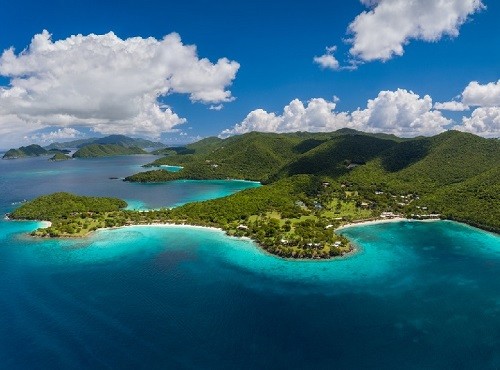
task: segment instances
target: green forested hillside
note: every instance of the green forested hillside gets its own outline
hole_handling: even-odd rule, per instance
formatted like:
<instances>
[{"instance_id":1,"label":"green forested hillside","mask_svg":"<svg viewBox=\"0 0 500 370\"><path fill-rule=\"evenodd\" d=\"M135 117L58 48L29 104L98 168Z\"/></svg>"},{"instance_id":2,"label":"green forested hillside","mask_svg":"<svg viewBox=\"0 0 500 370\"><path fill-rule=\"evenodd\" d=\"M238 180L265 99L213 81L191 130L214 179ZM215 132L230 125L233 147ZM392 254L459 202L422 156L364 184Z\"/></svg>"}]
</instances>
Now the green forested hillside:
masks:
<instances>
[{"instance_id":1,"label":"green forested hillside","mask_svg":"<svg viewBox=\"0 0 500 370\"><path fill-rule=\"evenodd\" d=\"M188 149L184 146L182 147L167 147L159 149L153 150L150 154L161 156L173 155L180 154L191 154L195 152L189 149Z\"/></svg>"},{"instance_id":2,"label":"green forested hillside","mask_svg":"<svg viewBox=\"0 0 500 370\"><path fill-rule=\"evenodd\" d=\"M159 142L155 142L148 140L140 138L133 138L123 135L111 135L104 137L100 138L96 138L80 139L67 142L54 142L44 148L48 150L53 149L81 148L87 145L96 144L112 144L124 146L128 147L153 148L163 148L165 145Z\"/></svg>"},{"instance_id":3,"label":"green forested hillside","mask_svg":"<svg viewBox=\"0 0 500 370\"><path fill-rule=\"evenodd\" d=\"M193 152L191 153L202 154L206 154L211 152L217 148L223 141L224 140L217 137L208 137L191 144L186 145L186 148Z\"/></svg>"},{"instance_id":4,"label":"green forested hillside","mask_svg":"<svg viewBox=\"0 0 500 370\"><path fill-rule=\"evenodd\" d=\"M6 159L10 159L28 157L39 156L48 154L49 152L40 146L35 144L34 144L27 146L23 146L17 149L11 149L4 154L3 158Z\"/></svg>"},{"instance_id":5,"label":"green forested hillside","mask_svg":"<svg viewBox=\"0 0 500 370\"><path fill-rule=\"evenodd\" d=\"M300 174L309 174L324 175L336 177L349 172L349 166L355 166L364 164L390 148L397 145L396 141L361 135L347 135L335 137L313 148L294 160L290 162L280 170L277 176L282 177Z\"/></svg>"},{"instance_id":6,"label":"green forested hillside","mask_svg":"<svg viewBox=\"0 0 500 370\"><path fill-rule=\"evenodd\" d=\"M265 186L243 191L225 198L187 204L177 208L143 212L121 210L125 203L118 200L79 197L64 193L39 198L22 206L12 214L12 218L43 219L53 221L51 228L35 231L36 236L82 236L98 228L160 222L181 223L220 227L231 235L250 237L271 253L281 256L297 258L329 258L347 253L352 249L347 240L332 232L337 226L353 221L401 216L423 219L440 217L464 222L496 232L500 232L500 141L452 131L428 138L400 139L385 135L370 135L348 130L333 133L311 134L307 133L273 134L251 133L222 140L211 138L168 153L155 164L183 165L183 169L176 173L160 170L148 171L131 176L126 180L152 182L183 178L200 179L238 178L265 181Z\"/></svg>"},{"instance_id":7,"label":"green forested hillside","mask_svg":"<svg viewBox=\"0 0 500 370\"><path fill-rule=\"evenodd\" d=\"M192 153L186 154L170 155L153 162L152 166L167 165L181 165L185 168L179 174L167 173L163 171L155 171L128 178L131 181L166 181L179 178L196 179L203 179L207 178L216 179L232 178L237 179L248 179L265 182L273 174L293 158L297 158L301 154L299 145L303 140L295 136L287 135L252 133L233 137L224 140L212 138L206 139L186 147Z\"/></svg>"},{"instance_id":8,"label":"green forested hillside","mask_svg":"<svg viewBox=\"0 0 500 370\"><path fill-rule=\"evenodd\" d=\"M83 147L73 154L73 157L78 158L85 158L100 157L120 155L145 154L147 154L147 152L140 148L136 147L126 147L121 145L109 144L92 144Z\"/></svg>"},{"instance_id":9,"label":"green forested hillside","mask_svg":"<svg viewBox=\"0 0 500 370\"><path fill-rule=\"evenodd\" d=\"M18 219L41 220L46 220L53 221L61 218L65 218L69 217L71 213L78 212L88 212L95 213L117 211L127 206L126 202L120 199L110 198L93 197L79 196L64 192L61 192L39 197L32 201L21 206L10 214L11 218Z\"/></svg>"},{"instance_id":10,"label":"green forested hillside","mask_svg":"<svg viewBox=\"0 0 500 370\"><path fill-rule=\"evenodd\" d=\"M316 174L329 172L339 174L343 173L348 164L366 161L390 145L405 141L392 135L380 134L368 134L350 129L342 129L335 132L325 133L313 133L303 132L280 134L254 132L222 139L213 137L207 138L181 148L170 148L153 153L166 155L144 167L153 167L163 165L180 165L185 168L180 174L169 174L158 171L130 177L129 181L167 181L180 178L193 179L213 178L218 179L228 178L258 180L266 183L274 181L284 176L303 173Z\"/></svg>"},{"instance_id":11,"label":"green forested hillside","mask_svg":"<svg viewBox=\"0 0 500 370\"><path fill-rule=\"evenodd\" d=\"M47 155L54 154L64 154L69 153L69 151L54 149L47 150L40 146L35 144L27 146L23 146L19 148L15 149L11 149L4 154L3 159L12 159L30 157L34 157Z\"/></svg>"},{"instance_id":12,"label":"green forested hillside","mask_svg":"<svg viewBox=\"0 0 500 370\"><path fill-rule=\"evenodd\" d=\"M142 149L147 148L161 148L165 146L165 145L159 142L155 142L141 138L133 138L123 135L110 135L105 137L96 139L91 144L100 144L105 145L110 144L119 145L132 148L137 147Z\"/></svg>"},{"instance_id":13,"label":"green forested hillside","mask_svg":"<svg viewBox=\"0 0 500 370\"><path fill-rule=\"evenodd\" d=\"M438 189L434 192L423 197L423 202L434 208L443 210L444 217L461 221L485 228L500 231L500 164L492 169L459 183L454 184Z\"/></svg>"},{"instance_id":14,"label":"green forested hillside","mask_svg":"<svg viewBox=\"0 0 500 370\"><path fill-rule=\"evenodd\" d=\"M414 141L422 147L421 153L410 163L403 165L400 171L388 171L393 173L397 173L399 177L414 181L426 182L430 185L434 184L438 186L458 183L489 170L500 163L500 141L493 139L486 139L470 134L454 131L450 131L429 139L423 139ZM396 153L393 156L396 161L401 156Z\"/></svg>"},{"instance_id":15,"label":"green forested hillside","mask_svg":"<svg viewBox=\"0 0 500 370\"><path fill-rule=\"evenodd\" d=\"M144 172L128 177L127 181L155 182L185 178L190 179L215 179L232 178L256 180L269 184L282 179L301 174L323 179L334 184L346 186L346 190L360 195L359 203L368 202L370 209L394 211L406 214L423 213L422 209L442 214L449 218L461 219L488 228L500 228L500 218L498 214L500 206L500 192L496 192L499 183L500 143L499 139L487 139L466 133L450 131L430 138L400 139L387 135L370 135L351 130L339 130L339 132L314 134L305 133L287 134L277 134L251 133L226 139L208 139L188 146L191 150L190 154L179 154L169 155L156 161L153 165L161 164L182 165L184 169L176 173L159 170ZM395 198L405 194L416 194L415 199L409 204L399 205ZM382 196L375 196L375 191L393 195L391 200L384 200Z\"/></svg>"}]
</instances>

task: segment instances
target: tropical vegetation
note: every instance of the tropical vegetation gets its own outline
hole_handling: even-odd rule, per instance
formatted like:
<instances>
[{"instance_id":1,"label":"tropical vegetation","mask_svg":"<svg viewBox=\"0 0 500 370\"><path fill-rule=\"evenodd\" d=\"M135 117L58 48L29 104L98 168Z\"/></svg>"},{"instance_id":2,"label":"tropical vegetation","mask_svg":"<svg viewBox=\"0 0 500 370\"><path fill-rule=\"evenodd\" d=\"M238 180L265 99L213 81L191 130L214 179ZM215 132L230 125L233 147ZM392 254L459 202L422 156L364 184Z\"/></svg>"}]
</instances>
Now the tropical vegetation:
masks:
<instances>
[{"instance_id":1,"label":"tropical vegetation","mask_svg":"<svg viewBox=\"0 0 500 370\"><path fill-rule=\"evenodd\" d=\"M158 166L163 164L184 166L181 171L174 173L161 170L151 170L127 177L125 181L142 182L159 182L180 179L224 179L229 178L255 180L268 184L297 175L323 178L326 183L341 184L359 195L360 201L374 208L426 217L431 214L440 214L446 218L459 220L492 230L500 230L500 141L496 139L487 139L463 132L451 131L429 138L402 139L387 135L375 135L345 129L332 133L307 133L279 134L251 133L226 139L209 138L185 147L190 153L171 153L153 162L148 166ZM416 195L410 205L401 201L391 204L387 198L395 199L410 194Z\"/></svg>"},{"instance_id":2,"label":"tropical vegetation","mask_svg":"<svg viewBox=\"0 0 500 370\"><path fill-rule=\"evenodd\" d=\"M3 155L3 159L13 159L29 157L34 157L48 155L56 153L62 153L62 151L56 150L47 150L40 146L35 144L26 146L22 146L16 149L14 148L9 150Z\"/></svg>"},{"instance_id":3,"label":"tropical vegetation","mask_svg":"<svg viewBox=\"0 0 500 370\"><path fill-rule=\"evenodd\" d=\"M451 131L429 138L401 139L386 135L370 135L346 129L333 133L320 133L270 134L252 133L226 139L209 138L176 150L165 150L162 157L149 165L175 165L184 167L178 172L169 172L161 169L143 172L126 178L127 181L155 182L182 179L214 179L233 178L263 181L264 186L243 191L225 198L187 204L178 208L144 212L102 208L89 210L74 202L62 213L46 212L44 203L28 203L12 214L13 218L42 219L52 221L52 228L37 230L36 235L64 236L85 235L96 228L103 227L170 222L219 227L231 235L250 237L271 253L284 257L303 258L327 258L348 253L352 248L345 239L333 232L337 227L349 222L401 216L418 219L443 218L456 220L496 232L500 232L500 141L455 131ZM22 211L24 206L30 209L40 209L39 213Z\"/></svg>"},{"instance_id":4,"label":"tropical vegetation","mask_svg":"<svg viewBox=\"0 0 500 370\"><path fill-rule=\"evenodd\" d=\"M83 147L74 153L73 156L75 158L89 158L122 155L147 154L147 152L142 149L138 147L127 147L122 145L114 144L91 144Z\"/></svg>"},{"instance_id":5,"label":"tropical vegetation","mask_svg":"<svg viewBox=\"0 0 500 370\"><path fill-rule=\"evenodd\" d=\"M123 135L110 135L105 137L99 138L93 138L79 139L71 141L65 142L56 142L52 143L44 148L48 150L53 149L66 149L81 148L87 145L94 144L110 144L119 145L127 147L138 147L143 149L148 148L162 148L166 146L160 142L155 142L141 138L133 138Z\"/></svg>"}]
</instances>

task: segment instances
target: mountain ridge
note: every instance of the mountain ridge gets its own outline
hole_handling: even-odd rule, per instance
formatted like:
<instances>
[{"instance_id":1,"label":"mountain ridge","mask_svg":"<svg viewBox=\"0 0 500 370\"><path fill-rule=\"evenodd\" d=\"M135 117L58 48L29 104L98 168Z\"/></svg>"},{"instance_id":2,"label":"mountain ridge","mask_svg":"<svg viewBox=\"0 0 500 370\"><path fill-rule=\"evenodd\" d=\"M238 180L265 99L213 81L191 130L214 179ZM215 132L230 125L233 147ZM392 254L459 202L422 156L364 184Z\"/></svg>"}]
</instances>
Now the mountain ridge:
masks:
<instances>
[{"instance_id":1,"label":"mountain ridge","mask_svg":"<svg viewBox=\"0 0 500 370\"><path fill-rule=\"evenodd\" d=\"M22 146L18 148L8 149L10 150L6 151L2 157L2 159L13 159L42 156L60 153L65 155L67 151L56 149L47 150L39 145L32 144L27 146Z\"/></svg>"},{"instance_id":2,"label":"mountain ridge","mask_svg":"<svg viewBox=\"0 0 500 370\"><path fill-rule=\"evenodd\" d=\"M140 182L158 182L182 179L224 179L229 178L259 181L265 184L271 184L305 175L313 183L330 183L338 189L345 188L346 193L356 194L353 199L371 209L402 213L408 215L438 213L449 219L466 220L481 227L500 230L500 191L494 192L500 182L500 141L457 131L449 131L435 136L401 140L344 130L341 134L335 133L310 134L306 133L278 134L251 133L220 140L213 140L208 146L202 142L202 150L196 152L197 143L185 147L194 149L194 153L168 155L153 162L153 166L164 164L183 165L184 169L174 174L163 170L146 171L127 177L125 181ZM397 197L413 194L412 202L398 201L374 194L393 194ZM487 188L482 184L486 181L492 185ZM258 193L265 191L264 187L254 191Z\"/></svg>"},{"instance_id":3,"label":"mountain ridge","mask_svg":"<svg viewBox=\"0 0 500 370\"><path fill-rule=\"evenodd\" d=\"M143 149L148 148L162 148L166 146L166 145L160 142L154 142L146 139L129 137L124 135L119 135L116 134L98 138L80 139L67 142L55 142L48 145L43 148L48 149L54 149L81 148L87 145L96 144L110 144L121 145L126 147L130 147L134 146L139 147Z\"/></svg>"},{"instance_id":4,"label":"mountain ridge","mask_svg":"<svg viewBox=\"0 0 500 370\"><path fill-rule=\"evenodd\" d=\"M91 144L84 146L78 150L73 154L73 158L92 158L122 155L149 154L146 151L138 147L128 147L117 144Z\"/></svg>"}]
</instances>

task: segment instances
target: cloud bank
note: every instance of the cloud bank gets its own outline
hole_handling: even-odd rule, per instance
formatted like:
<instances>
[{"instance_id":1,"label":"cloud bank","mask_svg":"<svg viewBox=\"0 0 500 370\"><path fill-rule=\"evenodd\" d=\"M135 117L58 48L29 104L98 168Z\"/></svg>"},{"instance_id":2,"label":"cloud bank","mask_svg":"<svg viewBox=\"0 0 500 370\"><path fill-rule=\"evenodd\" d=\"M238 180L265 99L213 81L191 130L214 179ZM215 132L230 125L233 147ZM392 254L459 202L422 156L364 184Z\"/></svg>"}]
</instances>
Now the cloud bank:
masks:
<instances>
[{"instance_id":1,"label":"cloud bank","mask_svg":"<svg viewBox=\"0 0 500 370\"><path fill-rule=\"evenodd\" d=\"M500 79L496 82L491 82L484 84L474 81L470 82L456 100L435 104L434 109L456 111L465 111L474 108L470 117L463 116L461 125L455 125L453 129L464 131L487 137L500 137Z\"/></svg>"},{"instance_id":2,"label":"cloud bank","mask_svg":"<svg viewBox=\"0 0 500 370\"><path fill-rule=\"evenodd\" d=\"M348 41L352 45L349 52L352 57L367 62L377 60L386 61L395 56L403 55L405 46L412 40L421 40L429 42L439 41L444 36L455 37L459 36L459 28L471 15L484 8L481 0L421 0L417 1L403 0L362 0L360 1L370 9L359 14L349 26L348 31L353 37Z\"/></svg>"},{"instance_id":3,"label":"cloud bank","mask_svg":"<svg viewBox=\"0 0 500 370\"><path fill-rule=\"evenodd\" d=\"M474 110L471 116L462 118L462 125L455 126L454 129L468 132L487 137L500 137L500 107L481 107Z\"/></svg>"},{"instance_id":4,"label":"cloud bank","mask_svg":"<svg viewBox=\"0 0 500 370\"><path fill-rule=\"evenodd\" d=\"M312 99L305 103L297 99L292 100L283 110L281 114L271 113L261 109L254 110L248 114L244 120L230 129L225 130L221 133L222 137L254 131L269 132L294 132L298 131L321 132L327 132L346 127L368 132L378 132L391 133L399 136L410 137L421 135L433 135L443 131L452 121L444 117L440 111L434 109L431 97L427 95L421 97L413 92L402 89L394 91L381 91L376 98L368 100L366 108L356 110L352 112L335 112L336 100L330 101L320 98Z\"/></svg>"},{"instance_id":5,"label":"cloud bank","mask_svg":"<svg viewBox=\"0 0 500 370\"><path fill-rule=\"evenodd\" d=\"M31 141L35 141L39 142L48 143L59 140L77 139L85 136L85 134L73 128L67 127L65 128L61 128L54 131L45 132L39 133L34 134L28 137Z\"/></svg>"},{"instance_id":6,"label":"cloud bank","mask_svg":"<svg viewBox=\"0 0 500 370\"><path fill-rule=\"evenodd\" d=\"M438 110L453 111L457 112L469 110L469 107L461 102L453 101L447 101L449 102L438 103L440 102L435 103L434 108Z\"/></svg>"},{"instance_id":7,"label":"cloud bank","mask_svg":"<svg viewBox=\"0 0 500 370\"><path fill-rule=\"evenodd\" d=\"M500 106L500 79L496 82L492 82L482 85L476 81L471 81L462 93L462 103L468 106L474 106L489 107Z\"/></svg>"},{"instance_id":8,"label":"cloud bank","mask_svg":"<svg viewBox=\"0 0 500 370\"><path fill-rule=\"evenodd\" d=\"M366 132L379 132L392 134L402 137L431 136L450 129L463 131L486 137L500 137L500 79L499 81L482 84L476 81L470 82L459 96L459 100L433 104L432 98L428 95L421 97L414 92L403 89L398 89L394 91L381 91L376 98L368 100L365 109L359 108L351 112L339 112L335 111L338 98L334 97L333 101L328 101L322 98L314 98L305 103L296 98L285 106L282 113L278 114L261 109L257 109L249 113L244 120L231 128L223 131L219 136L224 137L253 131L270 132L295 132L299 131L320 132L327 132L346 127ZM470 110L472 106L473 110L470 116L463 116L459 124L444 116L441 110L456 111Z\"/></svg>"},{"instance_id":9,"label":"cloud bank","mask_svg":"<svg viewBox=\"0 0 500 370\"><path fill-rule=\"evenodd\" d=\"M465 88L459 97L461 101L453 101L442 103L442 105L454 105L466 107L468 109L475 107L470 117L463 116L462 121L462 125L455 125L454 129L473 133L487 137L500 137L500 79L496 82L481 84L476 81L470 82Z\"/></svg>"},{"instance_id":10,"label":"cloud bank","mask_svg":"<svg viewBox=\"0 0 500 370\"><path fill-rule=\"evenodd\" d=\"M0 75L10 79L9 86L0 87L0 133L15 125L20 125L15 130L27 132L49 126L63 128L73 125L89 127L95 132L104 134L117 133L155 137L187 121L175 113L171 108L160 103L159 99L171 94L188 94L190 101L208 104L218 104L234 100L228 88L234 80L239 67L237 62L222 58L214 63L198 56L196 46L183 44L179 35L173 32L162 39L136 37L122 39L111 32L104 35L77 35L53 42L47 30L33 37L30 45L23 51L17 54L13 48L4 51L0 58Z\"/></svg>"}]
</instances>

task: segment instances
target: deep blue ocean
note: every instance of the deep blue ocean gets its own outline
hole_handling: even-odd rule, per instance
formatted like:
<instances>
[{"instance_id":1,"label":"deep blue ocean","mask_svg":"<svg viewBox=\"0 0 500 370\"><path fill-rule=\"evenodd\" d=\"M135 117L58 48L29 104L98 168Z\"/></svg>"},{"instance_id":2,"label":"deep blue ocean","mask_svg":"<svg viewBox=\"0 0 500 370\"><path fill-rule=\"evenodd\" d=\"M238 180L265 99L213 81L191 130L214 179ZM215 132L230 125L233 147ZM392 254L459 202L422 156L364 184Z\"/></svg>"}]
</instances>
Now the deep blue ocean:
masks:
<instances>
[{"instance_id":1,"label":"deep blue ocean","mask_svg":"<svg viewBox=\"0 0 500 370\"><path fill-rule=\"evenodd\" d=\"M25 234L38 226L38 222L18 222L1 220L0 228L0 367L7 369L140 368L197 369L500 369L500 236L453 222L406 222L353 227L342 231L358 248L357 254L342 259L329 261L288 261L266 254L251 242L227 237L220 231L179 227L134 227L98 231L92 237L76 240L33 239ZM39 195L61 190L88 195L115 196L128 200L132 208L156 208L223 196L258 184L239 181L189 181L150 185L125 183L108 177L123 177L141 170L140 165L152 160L147 155L49 163L46 158L0 161L0 211L2 215L16 207L16 203Z\"/></svg>"}]
</instances>

